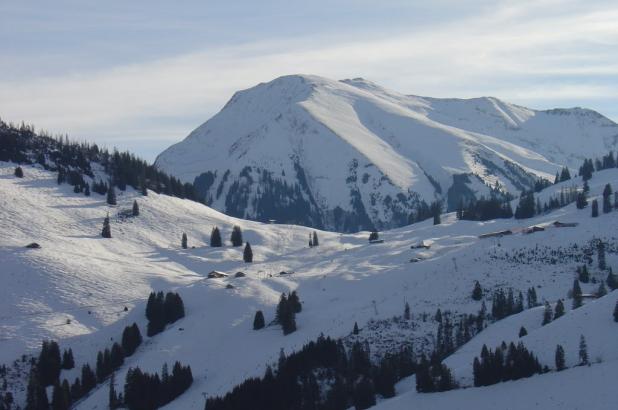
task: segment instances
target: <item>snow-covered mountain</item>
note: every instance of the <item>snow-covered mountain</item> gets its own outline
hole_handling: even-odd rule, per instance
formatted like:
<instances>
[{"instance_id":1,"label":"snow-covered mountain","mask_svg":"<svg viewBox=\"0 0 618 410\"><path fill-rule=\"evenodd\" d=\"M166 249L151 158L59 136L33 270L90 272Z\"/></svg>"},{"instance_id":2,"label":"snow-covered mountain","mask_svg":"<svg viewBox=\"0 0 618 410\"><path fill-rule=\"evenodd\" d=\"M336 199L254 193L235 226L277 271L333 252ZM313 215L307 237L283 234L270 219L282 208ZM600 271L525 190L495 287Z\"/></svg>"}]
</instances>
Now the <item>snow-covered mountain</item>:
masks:
<instances>
[{"instance_id":1,"label":"snow-covered mountain","mask_svg":"<svg viewBox=\"0 0 618 410\"><path fill-rule=\"evenodd\" d=\"M454 214L443 215L442 224L434 226L429 221L380 233L383 243L368 244L368 232L347 234L319 231L320 247L308 248L306 239L311 230L300 226L261 223L232 218L198 203L148 191L148 197L130 188L118 193L118 206L106 205L104 195L75 193L69 184L57 185L57 174L38 165L22 165L24 178L14 177L15 163L0 162L0 312L0 363L9 365L6 388L0 382L0 392L12 391L18 404L23 405L25 393L21 355L38 353L42 338L57 339L62 349L73 348L77 368L62 371L60 377L74 380L83 364L95 365L96 353L118 340L124 326L137 322L145 341L116 371L116 388L121 391L128 369L137 366L146 371L159 371L163 363L177 360L192 367L193 386L165 408L174 409L203 409L205 397L224 394L246 379L263 375L267 365L276 365L282 348L287 355L323 334L337 338L349 338L355 321L361 330L355 337L368 343L376 357L411 342L417 352L432 347L437 335L436 308L453 315L477 313L482 303L470 297L475 280L480 282L484 292L483 300L491 311L491 297L497 289L512 288L516 294L535 287L539 302L564 299L567 313L542 327L543 307L532 308L491 324L445 359L458 383L467 388L444 393L420 394L414 391L414 375L397 384L397 397L378 400L377 409L423 408L441 410L472 407L480 409L504 408L517 391L523 401L512 408L575 409L613 409L612 382L618 368L618 325L612 318L618 290L598 299L587 299L582 307L573 311L568 296L577 267L589 256L591 281L581 284L584 293L593 294L608 273L600 268L591 244L600 238L606 243L607 267L618 266L618 248L615 232L618 215L616 210L590 218L590 206L580 210L573 204L527 220L459 221ZM471 388L472 361L484 343L493 349L502 341L521 341L552 371L526 379L477 388ZM145 302L151 290L177 291L184 300L187 316L152 337L146 337ZM297 316L297 331L285 337L276 323L258 331L251 329L255 310L263 310L267 323L272 322L281 292L298 291L303 309ZM79 410L107 408L109 379L73 406ZM618 186L618 169L595 172L590 182L590 199L600 199L606 183ZM242 249L229 246L228 240L233 225L239 225L254 251L254 263L242 262ZM547 188L537 195L544 202L564 188L583 185L580 177ZM586 335L591 366L576 367L579 337ZM553 358L557 343L565 347L567 371L555 372ZM221 249L208 246L211 228L217 225L226 243ZM102 219L110 213L112 239L100 238ZM245 272L245 277L206 278L213 269L228 273ZM513 235L481 239L478 235L510 229ZM134 217L122 216L136 199L141 215ZM180 248L181 233L189 235L189 249ZM553 227L555 221L579 223L574 227ZM402 319L405 302L410 304L411 319ZM546 228L527 235L521 229L531 226ZM41 249L28 249L23 246L36 240ZM518 338L520 326L527 328L528 336ZM410 249L421 242L429 247Z\"/></svg>"},{"instance_id":2,"label":"snow-covered mountain","mask_svg":"<svg viewBox=\"0 0 618 410\"><path fill-rule=\"evenodd\" d=\"M399 94L362 79L335 81L315 76L293 74L236 93L221 111L185 138L158 155L156 166L186 182L195 182L195 187L211 207L233 216L262 221L272 219L342 231L403 226L422 202L443 201L447 209L453 210L462 199L489 195L494 189L515 194L533 187L538 177L553 180L557 171L565 165L576 171L584 158L603 155L618 145L618 125L594 111L579 108L539 111L507 103L494 98L456 99L438 99Z\"/></svg>"}]
</instances>

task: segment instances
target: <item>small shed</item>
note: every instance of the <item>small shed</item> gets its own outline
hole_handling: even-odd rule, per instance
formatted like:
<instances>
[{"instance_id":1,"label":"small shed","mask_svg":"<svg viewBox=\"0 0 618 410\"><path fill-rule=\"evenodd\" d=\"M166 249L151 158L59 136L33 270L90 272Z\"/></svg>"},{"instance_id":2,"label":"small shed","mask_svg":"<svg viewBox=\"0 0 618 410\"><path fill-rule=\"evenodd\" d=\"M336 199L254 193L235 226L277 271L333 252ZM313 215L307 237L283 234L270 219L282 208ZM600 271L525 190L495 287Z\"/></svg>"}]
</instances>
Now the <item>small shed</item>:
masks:
<instances>
[{"instance_id":1,"label":"small shed","mask_svg":"<svg viewBox=\"0 0 618 410\"><path fill-rule=\"evenodd\" d=\"M553 224L553 226L558 228L567 227L577 227L579 223L575 222L570 222L564 223L566 222L555 221Z\"/></svg>"},{"instance_id":2,"label":"small shed","mask_svg":"<svg viewBox=\"0 0 618 410\"><path fill-rule=\"evenodd\" d=\"M512 235L514 233L510 230L502 230L504 231L500 231L492 232L480 235L479 238L483 239L486 238L496 237L500 237L508 235Z\"/></svg>"},{"instance_id":3,"label":"small shed","mask_svg":"<svg viewBox=\"0 0 618 410\"><path fill-rule=\"evenodd\" d=\"M211 271L207 276L209 279L218 278L224 278L229 276L229 275L223 272L214 270L215 271Z\"/></svg>"},{"instance_id":4,"label":"small shed","mask_svg":"<svg viewBox=\"0 0 618 410\"><path fill-rule=\"evenodd\" d=\"M524 230L524 233L529 234L535 233L538 232L545 231L545 228L540 226L533 226Z\"/></svg>"},{"instance_id":5,"label":"small shed","mask_svg":"<svg viewBox=\"0 0 618 410\"><path fill-rule=\"evenodd\" d=\"M411 249L428 249L432 246L428 244L427 245L424 241L420 241L422 242L412 245L411 244Z\"/></svg>"}]
</instances>

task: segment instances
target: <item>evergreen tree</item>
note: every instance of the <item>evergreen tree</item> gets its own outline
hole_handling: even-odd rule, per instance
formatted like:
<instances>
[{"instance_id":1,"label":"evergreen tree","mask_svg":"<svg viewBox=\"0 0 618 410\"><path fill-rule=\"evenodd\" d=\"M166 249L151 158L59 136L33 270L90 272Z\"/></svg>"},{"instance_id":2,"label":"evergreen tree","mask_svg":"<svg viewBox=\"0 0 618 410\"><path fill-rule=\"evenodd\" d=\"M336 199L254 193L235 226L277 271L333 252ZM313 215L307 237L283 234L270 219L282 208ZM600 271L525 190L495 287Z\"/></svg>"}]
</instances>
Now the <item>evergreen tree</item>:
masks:
<instances>
[{"instance_id":1,"label":"evergreen tree","mask_svg":"<svg viewBox=\"0 0 618 410\"><path fill-rule=\"evenodd\" d=\"M71 386L70 390L71 394L71 399L72 401L76 401L82 397L83 396L81 384L79 377L77 377L74 382Z\"/></svg>"},{"instance_id":2,"label":"evergreen tree","mask_svg":"<svg viewBox=\"0 0 618 410\"><path fill-rule=\"evenodd\" d=\"M582 365L588 365L589 363L588 355L587 346L583 333L580 337L579 350L579 364Z\"/></svg>"},{"instance_id":3,"label":"evergreen tree","mask_svg":"<svg viewBox=\"0 0 618 410\"><path fill-rule=\"evenodd\" d=\"M300 301L296 291L292 291L289 296L288 299L288 303L294 313L300 313L302 310L302 305Z\"/></svg>"},{"instance_id":4,"label":"evergreen tree","mask_svg":"<svg viewBox=\"0 0 618 410\"><path fill-rule=\"evenodd\" d=\"M112 205L116 205L117 203L115 190L113 185L110 183L107 191L107 195L106 200L107 204Z\"/></svg>"},{"instance_id":5,"label":"evergreen tree","mask_svg":"<svg viewBox=\"0 0 618 410\"><path fill-rule=\"evenodd\" d=\"M586 192L587 192L585 189L580 192L578 192L576 200L576 205L577 209L581 209L585 208L588 204L588 202Z\"/></svg>"},{"instance_id":6,"label":"evergreen tree","mask_svg":"<svg viewBox=\"0 0 618 410\"><path fill-rule=\"evenodd\" d=\"M565 310L564 305L561 299L559 299L555 306L554 319L555 320L559 318L565 314Z\"/></svg>"},{"instance_id":7,"label":"evergreen tree","mask_svg":"<svg viewBox=\"0 0 618 410\"><path fill-rule=\"evenodd\" d=\"M115 373L112 373L110 380L109 386L108 399L108 406L110 410L113 410L118 408L120 404L115 388Z\"/></svg>"},{"instance_id":8,"label":"evergreen tree","mask_svg":"<svg viewBox=\"0 0 618 410\"><path fill-rule=\"evenodd\" d=\"M613 313L614 321L617 322L618 322L618 302L617 300Z\"/></svg>"},{"instance_id":9,"label":"evergreen tree","mask_svg":"<svg viewBox=\"0 0 618 410\"><path fill-rule=\"evenodd\" d=\"M431 204L431 208L430 208L432 216L433 216L433 225L437 225L442 223L441 222L442 202L436 201Z\"/></svg>"},{"instance_id":10,"label":"evergreen tree","mask_svg":"<svg viewBox=\"0 0 618 410\"><path fill-rule=\"evenodd\" d=\"M560 178L560 182L563 182L571 179L570 173L567 167L564 167L561 172Z\"/></svg>"},{"instance_id":11,"label":"evergreen tree","mask_svg":"<svg viewBox=\"0 0 618 410\"><path fill-rule=\"evenodd\" d=\"M70 397L67 396L65 392L62 388L60 384L55 384L53 389L51 407L52 410L68 410L70 406Z\"/></svg>"},{"instance_id":12,"label":"evergreen tree","mask_svg":"<svg viewBox=\"0 0 618 410\"><path fill-rule=\"evenodd\" d=\"M142 342L142 337L139 329L136 323L134 323L130 326L126 326L124 330L122 335L121 344L123 352L126 357L133 355L133 354Z\"/></svg>"},{"instance_id":13,"label":"evergreen tree","mask_svg":"<svg viewBox=\"0 0 618 410\"><path fill-rule=\"evenodd\" d=\"M612 208L611 198L612 194L612 189L610 184L609 183L605 185L603 193L603 213L607 213L611 212Z\"/></svg>"},{"instance_id":14,"label":"evergreen tree","mask_svg":"<svg viewBox=\"0 0 618 410\"><path fill-rule=\"evenodd\" d=\"M583 283L589 283L590 279L590 275L586 265L584 264L583 266L578 268L577 270L578 276L578 280Z\"/></svg>"},{"instance_id":15,"label":"evergreen tree","mask_svg":"<svg viewBox=\"0 0 618 410\"><path fill-rule=\"evenodd\" d=\"M311 249L314 245L313 244L313 238L311 232L309 235L309 246Z\"/></svg>"},{"instance_id":16,"label":"evergreen tree","mask_svg":"<svg viewBox=\"0 0 618 410\"><path fill-rule=\"evenodd\" d=\"M610 266L606 282L609 289L613 291L613 290L618 289L618 278L614 275L611 267Z\"/></svg>"},{"instance_id":17,"label":"evergreen tree","mask_svg":"<svg viewBox=\"0 0 618 410\"><path fill-rule=\"evenodd\" d=\"M320 245L319 244L317 233L316 231L313 231L312 244L312 246L316 247Z\"/></svg>"},{"instance_id":18,"label":"evergreen tree","mask_svg":"<svg viewBox=\"0 0 618 410\"><path fill-rule=\"evenodd\" d=\"M482 299L483 295L483 291L481 286L479 282L475 280L475 284L472 293L472 299L476 301L480 301Z\"/></svg>"},{"instance_id":19,"label":"evergreen tree","mask_svg":"<svg viewBox=\"0 0 618 410\"><path fill-rule=\"evenodd\" d=\"M362 377L358 383L354 387L353 396L353 400L352 400L356 410L361 410L370 408L376 404L374 389L373 384L370 379L366 377Z\"/></svg>"},{"instance_id":20,"label":"evergreen tree","mask_svg":"<svg viewBox=\"0 0 618 410\"><path fill-rule=\"evenodd\" d=\"M219 228L215 226L212 230L211 232L210 245L212 247L220 247L222 246L222 242L220 233Z\"/></svg>"},{"instance_id":21,"label":"evergreen tree","mask_svg":"<svg viewBox=\"0 0 618 410\"><path fill-rule=\"evenodd\" d=\"M64 369L69 370L74 368L75 366L73 354L72 349L68 349L63 352L62 359L62 369Z\"/></svg>"},{"instance_id":22,"label":"evergreen tree","mask_svg":"<svg viewBox=\"0 0 618 410\"><path fill-rule=\"evenodd\" d=\"M596 199L595 199L593 200L592 201L592 210L591 215L594 219L594 217L598 217L598 203Z\"/></svg>"},{"instance_id":23,"label":"evergreen tree","mask_svg":"<svg viewBox=\"0 0 618 410\"><path fill-rule=\"evenodd\" d=\"M26 397L26 405L25 410L49 410L49 404L47 394L45 388L40 381L38 372L36 368L37 367L33 367L30 372L27 388Z\"/></svg>"},{"instance_id":24,"label":"evergreen tree","mask_svg":"<svg viewBox=\"0 0 618 410\"><path fill-rule=\"evenodd\" d=\"M573 301L573 309L576 309L582 306L583 300L582 291L578 280L576 279L575 278L572 291Z\"/></svg>"},{"instance_id":25,"label":"evergreen tree","mask_svg":"<svg viewBox=\"0 0 618 410\"><path fill-rule=\"evenodd\" d=\"M84 395L91 391L95 387L97 383L97 379L95 374L92 370L88 364L82 365L81 378L81 389L82 395Z\"/></svg>"},{"instance_id":26,"label":"evergreen tree","mask_svg":"<svg viewBox=\"0 0 618 410\"><path fill-rule=\"evenodd\" d=\"M263 313L261 310L258 310L255 315L253 325L253 330L257 330L261 329L265 327L265 321Z\"/></svg>"},{"instance_id":27,"label":"evergreen tree","mask_svg":"<svg viewBox=\"0 0 618 410\"><path fill-rule=\"evenodd\" d=\"M543 318L542 325L545 325L551 322L552 318L553 315L551 305L548 303L550 302L545 302L545 306Z\"/></svg>"},{"instance_id":28,"label":"evergreen tree","mask_svg":"<svg viewBox=\"0 0 618 410\"><path fill-rule=\"evenodd\" d=\"M244 249L243 254L243 259L245 263L251 263L253 260L253 254L251 246L249 242L247 242Z\"/></svg>"},{"instance_id":29,"label":"evergreen tree","mask_svg":"<svg viewBox=\"0 0 618 410\"><path fill-rule=\"evenodd\" d=\"M91 195L91 193L90 184L86 183L84 187L84 195L87 196L87 197Z\"/></svg>"},{"instance_id":30,"label":"evergreen tree","mask_svg":"<svg viewBox=\"0 0 618 410\"><path fill-rule=\"evenodd\" d=\"M139 210L139 206L136 200L134 200L132 208L132 216L139 216L140 212Z\"/></svg>"},{"instance_id":31,"label":"evergreen tree","mask_svg":"<svg viewBox=\"0 0 618 410\"><path fill-rule=\"evenodd\" d=\"M607 290L605 286L604 282L601 281L597 290L596 295L599 298L604 296L607 294Z\"/></svg>"},{"instance_id":32,"label":"evergreen tree","mask_svg":"<svg viewBox=\"0 0 618 410\"><path fill-rule=\"evenodd\" d=\"M242 232L240 226L235 225L232 230L231 236L230 241L231 239L232 246L237 247L242 246L243 240L242 236Z\"/></svg>"},{"instance_id":33,"label":"evergreen tree","mask_svg":"<svg viewBox=\"0 0 618 410\"><path fill-rule=\"evenodd\" d=\"M536 291L534 287L532 287L528 289L527 294L527 298L528 308L532 308L537 306L538 305Z\"/></svg>"},{"instance_id":34,"label":"evergreen tree","mask_svg":"<svg viewBox=\"0 0 618 410\"><path fill-rule=\"evenodd\" d=\"M534 217L536 210L534 194L531 190L531 192L524 192L520 195L520 199L514 215L516 219L522 219Z\"/></svg>"},{"instance_id":35,"label":"evergreen tree","mask_svg":"<svg viewBox=\"0 0 618 410\"><path fill-rule=\"evenodd\" d=\"M372 231L369 236L369 241L375 241L379 239L379 235L377 231Z\"/></svg>"},{"instance_id":36,"label":"evergreen tree","mask_svg":"<svg viewBox=\"0 0 618 410\"><path fill-rule=\"evenodd\" d=\"M109 215L107 215L104 220L103 225L102 232L101 234L103 238L111 238L111 228L110 224Z\"/></svg>"},{"instance_id":37,"label":"evergreen tree","mask_svg":"<svg viewBox=\"0 0 618 410\"><path fill-rule=\"evenodd\" d=\"M526 336L528 334L526 328L522 326L521 328L520 326L519 334L519 338Z\"/></svg>"},{"instance_id":38,"label":"evergreen tree","mask_svg":"<svg viewBox=\"0 0 618 410\"><path fill-rule=\"evenodd\" d=\"M24 176L23 169L19 166L17 166L14 171L14 176L18 178L23 178Z\"/></svg>"},{"instance_id":39,"label":"evergreen tree","mask_svg":"<svg viewBox=\"0 0 618 410\"><path fill-rule=\"evenodd\" d=\"M563 348L561 345L557 345L555 355L555 363L556 369L557 371L561 371L565 369L565 353Z\"/></svg>"},{"instance_id":40,"label":"evergreen tree","mask_svg":"<svg viewBox=\"0 0 618 410\"><path fill-rule=\"evenodd\" d=\"M351 332L355 335L358 335L359 333L359 328L357 322L354 323L353 332ZM618 302L617 304L617 310L618 308Z\"/></svg>"},{"instance_id":41,"label":"evergreen tree","mask_svg":"<svg viewBox=\"0 0 618 410\"><path fill-rule=\"evenodd\" d=\"M187 249L188 247L187 241L187 237L186 233L183 232L181 239L181 246L183 249Z\"/></svg>"},{"instance_id":42,"label":"evergreen tree","mask_svg":"<svg viewBox=\"0 0 618 410\"><path fill-rule=\"evenodd\" d=\"M60 350L56 341L43 341L41 350L37 362L37 379L39 383L45 387L57 383L60 373L62 365Z\"/></svg>"},{"instance_id":43,"label":"evergreen tree","mask_svg":"<svg viewBox=\"0 0 618 410\"><path fill-rule=\"evenodd\" d=\"M404 320L410 320L411 318L410 307L408 302L406 302L404 308L404 314L403 316Z\"/></svg>"}]
</instances>

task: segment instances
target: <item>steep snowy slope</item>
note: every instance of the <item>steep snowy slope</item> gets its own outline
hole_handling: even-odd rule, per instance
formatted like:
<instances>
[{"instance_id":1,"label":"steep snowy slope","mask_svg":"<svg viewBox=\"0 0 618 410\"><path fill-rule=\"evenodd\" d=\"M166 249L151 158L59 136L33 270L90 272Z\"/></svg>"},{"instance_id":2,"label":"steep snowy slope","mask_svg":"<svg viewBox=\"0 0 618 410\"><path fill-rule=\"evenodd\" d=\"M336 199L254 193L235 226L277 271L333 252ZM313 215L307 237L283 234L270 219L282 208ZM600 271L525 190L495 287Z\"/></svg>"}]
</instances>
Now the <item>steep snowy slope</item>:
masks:
<instances>
[{"instance_id":1,"label":"steep snowy slope","mask_svg":"<svg viewBox=\"0 0 618 410\"><path fill-rule=\"evenodd\" d=\"M603 154L617 145L618 125L592 111L580 109L536 111L488 98L466 100L438 99L408 96L389 91L362 79L335 81L315 76L296 75L279 78L235 94L219 113L191 133L185 140L170 147L157 158L156 164L159 168L188 182L193 182L212 207L233 216L264 221L271 219L343 231L402 226L421 201L441 200L452 210L462 197L486 196L494 186L512 193L531 188L538 177L551 179L563 165L578 167L584 158Z\"/></svg>"},{"instance_id":2,"label":"steep snowy slope","mask_svg":"<svg viewBox=\"0 0 618 410\"><path fill-rule=\"evenodd\" d=\"M402 313L404 303L409 301L416 327L399 329L403 339L388 338L393 347L411 340L433 340L436 328L433 321L423 322L423 314L433 315L437 308L462 313L477 312L481 304L469 298L475 279L483 285L488 303L495 288L511 287L519 292L535 286L540 301L566 298L585 247L596 237L607 241L607 265L618 266L615 228L618 211L590 219L590 209L577 210L573 204L549 214L526 220L502 220L483 222L457 221L452 214L443 216L443 225L434 226L426 222L382 233L384 244L367 245L367 232L347 235L319 231L320 247L307 248L308 228L237 220L193 202L151 193L146 198L129 190L119 196L119 207L109 207L102 196L73 194L68 185L56 186L55 174L25 165L23 180L12 176L14 163L0 166L0 218L3 234L0 238L0 311L0 363L7 363L24 353L35 352L42 337L53 337L74 350L78 367L87 362L93 365L97 351L117 340L124 326L136 321L145 335L144 303L150 291L176 289L185 301L187 316L143 344L117 373L117 383L121 387L128 367L137 366L149 371L159 370L164 362L180 361L191 365L195 381L190 389L166 408L203 409L205 395L223 394L248 377L262 375L266 365L276 362L281 348L289 353L322 333L336 337L348 336L355 321L361 326L361 336L370 331L369 321L387 320ZM528 342L544 363L550 365L556 342L565 344L568 365L573 363L573 347L581 333L587 333L591 360L601 356L606 363L516 382L533 395L561 383L572 387L571 376L596 381L615 371L618 345L607 342L616 335L610 309L617 296L615 292L540 329L541 312L534 309L493 324L446 361L462 383L469 379L472 357L478 353L478 344L512 339L523 322L529 330ZM257 332L252 330L253 314L262 309L270 323L281 291L298 290L304 309L297 317L298 331L284 338L278 325ZM489 390L491 397L503 398L512 391L511 384L428 395L408 394L382 404L388 408L407 408L418 399L423 403L454 403L447 398L473 395L473 401ZM226 240L234 223L242 227L244 236L254 247L255 263L243 264L240 249L228 246L216 249L206 246L211 228L218 224ZM551 228L529 235L519 233L498 239L478 239L482 233L554 222L580 222L576 228ZM592 197L600 195L606 182L618 186L618 169L597 172L589 182ZM82 409L104 408L107 401L107 385L102 385L76 407ZM205 279L207 273L215 269L230 273L244 271L246 278ZM141 216L124 219L116 216L119 210L129 209L135 198L140 205ZM112 240L99 237L102 219L108 211L112 220ZM180 249L180 233L188 232L190 249ZM595 279L603 279L607 273L596 269L596 257L590 271ZM511 258L519 252L535 254L531 262ZM415 251L409 248L422 240L432 247ZM25 243L40 242L42 249L24 249ZM74 378L78 371L63 371L62 377ZM561 186L582 185L577 177ZM581 391L590 401L595 389ZM554 259L552 251L572 254ZM583 285L584 292L592 292L597 285ZM421 262L409 263L411 257L419 257ZM281 271L295 272L281 277Z\"/></svg>"}]
</instances>

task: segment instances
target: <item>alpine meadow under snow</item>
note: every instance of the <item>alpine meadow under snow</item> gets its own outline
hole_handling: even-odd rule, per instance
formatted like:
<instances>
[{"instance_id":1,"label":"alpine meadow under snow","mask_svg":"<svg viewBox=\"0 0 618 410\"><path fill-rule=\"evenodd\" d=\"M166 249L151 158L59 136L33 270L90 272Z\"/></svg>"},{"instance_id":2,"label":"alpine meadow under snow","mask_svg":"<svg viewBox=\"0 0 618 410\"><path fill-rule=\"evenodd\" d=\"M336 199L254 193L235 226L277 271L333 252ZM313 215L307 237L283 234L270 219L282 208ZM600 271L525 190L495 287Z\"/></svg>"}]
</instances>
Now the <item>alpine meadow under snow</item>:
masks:
<instances>
[{"instance_id":1,"label":"alpine meadow under snow","mask_svg":"<svg viewBox=\"0 0 618 410\"><path fill-rule=\"evenodd\" d=\"M236 94L220 113L159 156L154 167L132 155L39 135L29 126L0 125L0 410L131 409L280 410L527 409L614 409L618 359L618 195L617 124L585 108L537 111L487 98L464 100L417 97L393 93L362 79L335 81L313 76L287 76Z\"/></svg>"}]
</instances>

